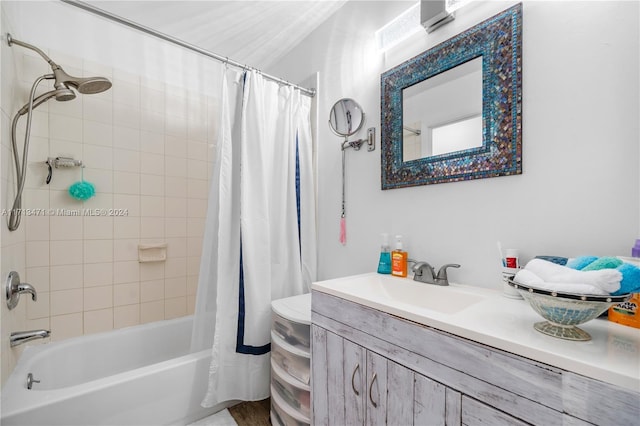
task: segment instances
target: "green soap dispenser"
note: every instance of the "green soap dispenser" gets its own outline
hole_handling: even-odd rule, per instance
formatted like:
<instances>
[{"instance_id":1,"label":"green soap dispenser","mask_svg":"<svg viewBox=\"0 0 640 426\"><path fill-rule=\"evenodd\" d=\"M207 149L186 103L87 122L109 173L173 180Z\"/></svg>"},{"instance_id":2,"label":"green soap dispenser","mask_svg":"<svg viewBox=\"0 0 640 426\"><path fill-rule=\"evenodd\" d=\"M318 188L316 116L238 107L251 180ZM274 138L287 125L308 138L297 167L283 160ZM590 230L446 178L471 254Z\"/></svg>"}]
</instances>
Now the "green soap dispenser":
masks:
<instances>
[{"instance_id":1,"label":"green soap dispenser","mask_svg":"<svg viewBox=\"0 0 640 426\"><path fill-rule=\"evenodd\" d=\"M391 256L389 242L389 235L386 233L381 234L382 239L381 248L378 267L377 272L381 274L391 274Z\"/></svg>"}]
</instances>

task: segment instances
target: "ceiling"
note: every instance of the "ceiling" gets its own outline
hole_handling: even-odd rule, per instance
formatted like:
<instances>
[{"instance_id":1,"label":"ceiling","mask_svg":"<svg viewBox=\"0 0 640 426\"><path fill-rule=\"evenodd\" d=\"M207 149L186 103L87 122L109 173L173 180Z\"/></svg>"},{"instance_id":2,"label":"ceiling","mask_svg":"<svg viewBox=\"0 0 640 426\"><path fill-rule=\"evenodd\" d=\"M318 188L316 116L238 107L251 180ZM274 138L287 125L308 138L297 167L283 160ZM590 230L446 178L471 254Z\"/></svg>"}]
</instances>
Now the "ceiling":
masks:
<instances>
[{"instance_id":1,"label":"ceiling","mask_svg":"<svg viewBox=\"0 0 640 426\"><path fill-rule=\"evenodd\" d=\"M85 2L101 9L214 53L227 57L238 62L262 69L267 69L278 60L342 6L348 0L300 0L277 1L273 0L251 1L238 0L232 1L205 0L193 1L135 0L131 1L105 0L91 0Z\"/></svg>"}]
</instances>

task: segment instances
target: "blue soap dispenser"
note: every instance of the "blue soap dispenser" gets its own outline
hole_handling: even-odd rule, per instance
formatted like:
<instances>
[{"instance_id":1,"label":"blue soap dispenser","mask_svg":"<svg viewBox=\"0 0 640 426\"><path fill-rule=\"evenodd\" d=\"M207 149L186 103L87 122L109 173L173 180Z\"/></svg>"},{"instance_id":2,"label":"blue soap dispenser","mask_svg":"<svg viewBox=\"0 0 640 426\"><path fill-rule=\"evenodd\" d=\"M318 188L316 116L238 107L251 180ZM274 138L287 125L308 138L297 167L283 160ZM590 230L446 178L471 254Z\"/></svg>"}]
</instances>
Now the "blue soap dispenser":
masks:
<instances>
[{"instance_id":1,"label":"blue soap dispenser","mask_svg":"<svg viewBox=\"0 0 640 426\"><path fill-rule=\"evenodd\" d=\"M389 242L389 235L386 233L381 234L382 239L381 248L378 267L377 272L381 274L391 274L391 256Z\"/></svg>"}]
</instances>

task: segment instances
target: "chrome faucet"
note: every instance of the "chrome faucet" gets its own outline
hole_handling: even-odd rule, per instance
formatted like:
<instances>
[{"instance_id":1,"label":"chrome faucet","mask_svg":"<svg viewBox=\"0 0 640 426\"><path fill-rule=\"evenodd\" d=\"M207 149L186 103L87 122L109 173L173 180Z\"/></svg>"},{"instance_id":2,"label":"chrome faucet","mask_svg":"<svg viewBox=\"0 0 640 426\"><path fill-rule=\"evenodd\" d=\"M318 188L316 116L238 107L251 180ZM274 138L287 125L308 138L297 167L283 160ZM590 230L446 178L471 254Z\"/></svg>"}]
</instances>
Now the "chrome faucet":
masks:
<instances>
[{"instance_id":1,"label":"chrome faucet","mask_svg":"<svg viewBox=\"0 0 640 426\"><path fill-rule=\"evenodd\" d=\"M417 261L412 268L414 275L414 280L416 281L443 286L447 286L449 285L447 273L447 268L451 267L460 268L460 264L446 264L442 266L436 274L434 268L427 262L422 261Z\"/></svg>"},{"instance_id":2,"label":"chrome faucet","mask_svg":"<svg viewBox=\"0 0 640 426\"><path fill-rule=\"evenodd\" d=\"M43 339L49 337L51 334L49 330L28 330L30 331L14 332L10 333L10 346L14 347L27 342L38 339Z\"/></svg>"}]
</instances>

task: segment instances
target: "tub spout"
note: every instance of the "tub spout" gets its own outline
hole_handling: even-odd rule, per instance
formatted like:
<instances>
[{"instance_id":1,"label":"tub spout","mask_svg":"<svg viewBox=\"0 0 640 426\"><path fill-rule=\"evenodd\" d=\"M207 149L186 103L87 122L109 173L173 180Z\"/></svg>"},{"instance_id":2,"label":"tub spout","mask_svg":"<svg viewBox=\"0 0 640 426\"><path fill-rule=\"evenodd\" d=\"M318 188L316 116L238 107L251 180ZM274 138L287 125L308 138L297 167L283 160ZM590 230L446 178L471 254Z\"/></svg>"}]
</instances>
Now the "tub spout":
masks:
<instances>
[{"instance_id":1,"label":"tub spout","mask_svg":"<svg viewBox=\"0 0 640 426\"><path fill-rule=\"evenodd\" d=\"M12 332L10 336L10 346L13 347L37 339L42 339L46 338L50 336L50 330L30 330L28 331L16 332Z\"/></svg>"}]
</instances>

